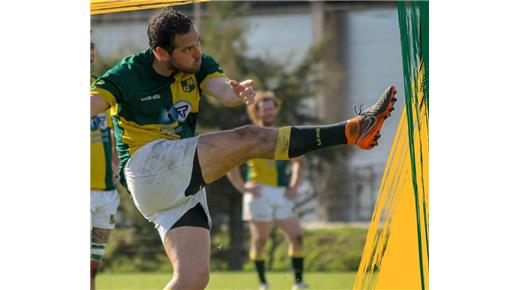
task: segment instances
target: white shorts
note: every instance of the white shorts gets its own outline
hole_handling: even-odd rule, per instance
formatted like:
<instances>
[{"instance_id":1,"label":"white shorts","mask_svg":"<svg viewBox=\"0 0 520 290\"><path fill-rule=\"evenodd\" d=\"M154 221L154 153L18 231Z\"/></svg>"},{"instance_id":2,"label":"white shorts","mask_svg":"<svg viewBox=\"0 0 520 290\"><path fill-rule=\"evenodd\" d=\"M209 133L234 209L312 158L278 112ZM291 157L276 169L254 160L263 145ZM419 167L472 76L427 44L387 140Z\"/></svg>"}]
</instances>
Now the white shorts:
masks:
<instances>
[{"instance_id":1,"label":"white shorts","mask_svg":"<svg viewBox=\"0 0 520 290\"><path fill-rule=\"evenodd\" d=\"M250 193L245 192L243 199L243 220L248 221L264 221L283 220L295 217L293 209L294 205L293 202L286 198L284 194L286 187L274 187L266 185L259 185L260 191L261 191L260 196L255 197Z\"/></svg>"},{"instance_id":2,"label":"white shorts","mask_svg":"<svg viewBox=\"0 0 520 290\"><path fill-rule=\"evenodd\" d=\"M118 192L114 190L107 191L91 190L90 195L90 202L91 224L91 229L94 227L104 229L115 229L115 217L117 210L120 201Z\"/></svg>"},{"instance_id":3,"label":"white shorts","mask_svg":"<svg viewBox=\"0 0 520 290\"><path fill-rule=\"evenodd\" d=\"M124 169L127 185L136 206L146 219L155 224L163 242L168 231L184 214L199 202L207 215L209 225L211 228L211 220L208 209L205 190L203 189L192 195L186 196L185 191L191 179L194 156L199 138L193 137L180 140L168 140L162 139L151 142L138 149L130 158Z\"/></svg>"}]
</instances>

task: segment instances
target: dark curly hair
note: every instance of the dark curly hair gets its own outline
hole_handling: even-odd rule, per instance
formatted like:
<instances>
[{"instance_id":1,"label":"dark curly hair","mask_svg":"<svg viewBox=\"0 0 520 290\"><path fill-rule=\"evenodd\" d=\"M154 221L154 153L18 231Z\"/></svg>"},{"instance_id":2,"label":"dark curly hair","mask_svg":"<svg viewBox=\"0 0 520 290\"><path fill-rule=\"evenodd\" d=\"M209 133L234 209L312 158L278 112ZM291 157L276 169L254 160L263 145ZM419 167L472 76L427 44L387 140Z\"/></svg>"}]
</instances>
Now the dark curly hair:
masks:
<instances>
[{"instance_id":1,"label":"dark curly hair","mask_svg":"<svg viewBox=\"0 0 520 290\"><path fill-rule=\"evenodd\" d=\"M147 33L149 38L149 46L153 49L160 46L171 54L174 48L174 44L176 35L182 35L189 32L193 24L191 18L181 13L170 8L165 8L161 10L149 20Z\"/></svg>"}]
</instances>

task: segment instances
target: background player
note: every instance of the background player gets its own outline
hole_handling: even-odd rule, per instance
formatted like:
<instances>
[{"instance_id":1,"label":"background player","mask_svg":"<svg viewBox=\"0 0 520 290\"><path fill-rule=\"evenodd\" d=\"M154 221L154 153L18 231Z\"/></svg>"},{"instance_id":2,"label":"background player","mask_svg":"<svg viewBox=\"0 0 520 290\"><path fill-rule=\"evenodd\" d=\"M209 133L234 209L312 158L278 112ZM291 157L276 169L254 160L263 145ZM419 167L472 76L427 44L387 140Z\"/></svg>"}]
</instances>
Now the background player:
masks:
<instances>
[{"instance_id":1,"label":"background player","mask_svg":"<svg viewBox=\"0 0 520 290\"><path fill-rule=\"evenodd\" d=\"M303 232L298 219L293 210L296 195L303 170L303 156L291 159L290 161L284 160L253 159L246 162L247 175L245 184L238 167L230 171L227 175L234 187L243 194L243 219L249 222L251 236L250 257L253 261L261 284L260 289L264 290L269 288L265 275L265 258L264 253L265 245L269 237L269 229L272 222L281 229L289 243L288 254L291 258L295 279L293 289L307 289L308 287L303 281ZM281 107L281 103L272 92L257 92L255 104L247 108L249 117L254 124L264 127L275 127ZM291 176L289 181L287 180L286 169L290 162L291 168Z\"/></svg>"},{"instance_id":2,"label":"background player","mask_svg":"<svg viewBox=\"0 0 520 290\"><path fill-rule=\"evenodd\" d=\"M90 211L91 217L91 289L95 289L95 278L101 266L104 254L109 238L111 231L115 226L115 215L120 202L118 193L115 186L116 170L119 166L114 142L112 136L112 123L109 110L97 114L91 118L90 125L91 145L90 143L91 169ZM91 86L96 78L92 75L94 62L96 54L95 49L95 45L92 41L90 47L91 77Z\"/></svg>"}]
</instances>

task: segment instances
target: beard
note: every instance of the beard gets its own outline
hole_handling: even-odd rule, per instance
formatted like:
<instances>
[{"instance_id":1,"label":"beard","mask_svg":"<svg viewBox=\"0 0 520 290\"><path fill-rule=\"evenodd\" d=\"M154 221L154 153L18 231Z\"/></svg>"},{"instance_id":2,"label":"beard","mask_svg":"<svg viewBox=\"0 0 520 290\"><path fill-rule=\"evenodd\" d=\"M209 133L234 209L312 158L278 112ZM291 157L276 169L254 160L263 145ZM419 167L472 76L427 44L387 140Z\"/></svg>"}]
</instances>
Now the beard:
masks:
<instances>
[{"instance_id":1,"label":"beard","mask_svg":"<svg viewBox=\"0 0 520 290\"><path fill-rule=\"evenodd\" d=\"M169 63L171 69L176 72L180 72L190 74L194 74L198 72L199 72L201 66L201 62L194 62L191 67L187 67L176 65L171 59Z\"/></svg>"}]
</instances>

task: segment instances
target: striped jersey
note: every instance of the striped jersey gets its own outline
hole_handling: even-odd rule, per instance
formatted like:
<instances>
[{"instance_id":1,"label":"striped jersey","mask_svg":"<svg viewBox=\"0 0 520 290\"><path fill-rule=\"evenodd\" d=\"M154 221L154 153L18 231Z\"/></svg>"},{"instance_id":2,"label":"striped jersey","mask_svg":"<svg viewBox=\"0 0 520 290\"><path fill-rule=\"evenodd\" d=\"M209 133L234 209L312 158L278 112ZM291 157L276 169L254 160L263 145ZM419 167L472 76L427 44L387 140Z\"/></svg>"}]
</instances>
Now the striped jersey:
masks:
<instances>
[{"instance_id":1,"label":"striped jersey","mask_svg":"<svg viewBox=\"0 0 520 290\"><path fill-rule=\"evenodd\" d=\"M254 181L255 183L273 186L276 187L287 187L289 184L288 180L287 165L291 162L288 160L277 160L257 159L253 159L246 162L246 181Z\"/></svg>"},{"instance_id":2,"label":"striped jersey","mask_svg":"<svg viewBox=\"0 0 520 290\"><path fill-rule=\"evenodd\" d=\"M120 160L122 182L124 177L122 170L132 154L145 144L158 139L178 140L194 136L197 114L199 110L199 103L201 95L207 81L212 78L225 76L219 64L209 55L203 54L201 68L196 74L185 73L179 72L168 77L160 76L152 67L154 57L151 49L147 49L124 59L95 81L91 89L91 94L101 97L111 106L117 149Z\"/></svg>"},{"instance_id":3,"label":"striped jersey","mask_svg":"<svg viewBox=\"0 0 520 290\"><path fill-rule=\"evenodd\" d=\"M112 122L110 116L109 110L106 111L91 118L90 123L90 138L91 136L90 151L91 189L100 190L111 190L115 189L115 185L113 181L112 166L112 136L111 132ZM91 75L91 77L91 84L96 80Z\"/></svg>"}]
</instances>

